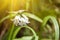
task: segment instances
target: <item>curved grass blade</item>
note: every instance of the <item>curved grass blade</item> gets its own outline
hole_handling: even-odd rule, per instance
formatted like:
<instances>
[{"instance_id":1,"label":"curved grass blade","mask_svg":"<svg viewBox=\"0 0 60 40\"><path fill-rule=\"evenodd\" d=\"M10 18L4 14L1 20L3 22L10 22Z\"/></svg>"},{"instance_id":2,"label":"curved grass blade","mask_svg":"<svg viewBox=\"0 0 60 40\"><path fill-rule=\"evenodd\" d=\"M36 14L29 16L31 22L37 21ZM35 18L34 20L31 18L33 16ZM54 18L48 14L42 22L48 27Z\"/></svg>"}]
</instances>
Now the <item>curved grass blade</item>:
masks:
<instances>
[{"instance_id":1,"label":"curved grass blade","mask_svg":"<svg viewBox=\"0 0 60 40\"><path fill-rule=\"evenodd\" d=\"M25 11L23 14L37 21L41 23L43 23L42 19L33 14L29 13L25 13ZM48 24L46 25L48 29L49 27L49 31L51 31L52 30Z\"/></svg>"},{"instance_id":2,"label":"curved grass blade","mask_svg":"<svg viewBox=\"0 0 60 40\"><path fill-rule=\"evenodd\" d=\"M5 20L9 18L9 15L0 20L0 24Z\"/></svg>"},{"instance_id":3,"label":"curved grass blade","mask_svg":"<svg viewBox=\"0 0 60 40\"><path fill-rule=\"evenodd\" d=\"M5 20L11 18L12 18L18 14L10 14L0 20L0 24Z\"/></svg>"},{"instance_id":4,"label":"curved grass blade","mask_svg":"<svg viewBox=\"0 0 60 40\"><path fill-rule=\"evenodd\" d=\"M28 26L24 26L22 27L18 27L14 32L12 38L12 40L15 39L15 38L17 34L21 29L22 28L27 28L32 31L33 35L35 38L35 40L38 40L38 37L33 29Z\"/></svg>"},{"instance_id":5,"label":"curved grass blade","mask_svg":"<svg viewBox=\"0 0 60 40\"><path fill-rule=\"evenodd\" d=\"M25 36L21 38L13 39L14 40L32 40L33 36Z\"/></svg>"},{"instance_id":6,"label":"curved grass blade","mask_svg":"<svg viewBox=\"0 0 60 40\"><path fill-rule=\"evenodd\" d=\"M14 40L32 40L33 36L25 36L21 38L13 39Z\"/></svg>"},{"instance_id":7,"label":"curved grass blade","mask_svg":"<svg viewBox=\"0 0 60 40\"><path fill-rule=\"evenodd\" d=\"M35 15L30 13L22 13L25 15L37 21L42 23L43 22L42 19L41 19Z\"/></svg>"},{"instance_id":8,"label":"curved grass blade","mask_svg":"<svg viewBox=\"0 0 60 40\"><path fill-rule=\"evenodd\" d=\"M26 28L27 28L31 30L33 34L33 36L36 38L33 40L38 40L38 37L33 29L26 25L25 29Z\"/></svg>"},{"instance_id":9,"label":"curved grass blade","mask_svg":"<svg viewBox=\"0 0 60 40\"><path fill-rule=\"evenodd\" d=\"M42 26L44 27L49 19L51 19L53 23L55 30L55 40L59 40L59 26L57 21L55 17L51 16L48 16L44 18Z\"/></svg>"},{"instance_id":10,"label":"curved grass blade","mask_svg":"<svg viewBox=\"0 0 60 40\"><path fill-rule=\"evenodd\" d=\"M16 37L17 33L21 30L22 27L17 27L16 30L14 30L12 38L12 40Z\"/></svg>"}]
</instances>

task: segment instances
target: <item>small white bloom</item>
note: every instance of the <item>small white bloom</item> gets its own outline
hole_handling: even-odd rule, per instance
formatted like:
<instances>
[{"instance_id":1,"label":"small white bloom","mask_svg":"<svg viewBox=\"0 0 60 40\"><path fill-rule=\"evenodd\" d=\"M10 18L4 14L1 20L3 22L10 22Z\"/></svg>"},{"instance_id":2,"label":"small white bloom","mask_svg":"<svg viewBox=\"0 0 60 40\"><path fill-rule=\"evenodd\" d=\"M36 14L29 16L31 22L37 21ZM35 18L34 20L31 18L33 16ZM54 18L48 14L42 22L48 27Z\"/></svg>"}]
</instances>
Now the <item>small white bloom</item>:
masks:
<instances>
[{"instance_id":1,"label":"small white bloom","mask_svg":"<svg viewBox=\"0 0 60 40\"><path fill-rule=\"evenodd\" d=\"M21 26L25 25L29 23L30 23L28 19L25 15L21 15L24 17L22 17L18 15L16 16L14 16L16 17L12 20L15 25L18 26L18 25Z\"/></svg>"},{"instance_id":2,"label":"small white bloom","mask_svg":"<svg viewBox=\"0 0 60 40\"><path fill-rule=\"evenodd\" d=\"M30 23L28 17L27 19L27 15L26 17L23 13L22 15L25 20L23 20L27 23Z\"/></svg>"},{"instance_id":3,"label":"small white bloom","mask_svg":"<svg viewBox=\"0 0 60 40\"><path fill-rule=\"evenodd\" d=\"M16 15L14 19L12 19L13 23L17 26L19 22L20 18L19 14L17 17Z\"/></svg>"}]
</instances>

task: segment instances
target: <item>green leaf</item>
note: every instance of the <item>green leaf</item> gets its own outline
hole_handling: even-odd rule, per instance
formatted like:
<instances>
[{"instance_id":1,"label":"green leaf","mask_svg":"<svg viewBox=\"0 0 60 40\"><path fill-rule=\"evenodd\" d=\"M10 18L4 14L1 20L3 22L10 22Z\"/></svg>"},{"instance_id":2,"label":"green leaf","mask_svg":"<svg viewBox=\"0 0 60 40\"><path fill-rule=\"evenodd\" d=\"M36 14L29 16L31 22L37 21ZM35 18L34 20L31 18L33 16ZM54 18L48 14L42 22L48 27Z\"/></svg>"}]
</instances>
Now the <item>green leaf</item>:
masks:
<instances>
[{"instance_id":1,"label":"green leaf","mask_svg":"<svg viewBox=\"0 0 60 40\"><path fill-rule=\"evenodd\" d=\"M22 13L25 15L39 22L43 22L42 19L41 19L35 15L30 13Z\"/></svg>"},{"instance_id":2,"label":"green leaf","mask_svg":"<svg viewBox=\"0 0 60 40\"><path fill-rule=\"evenodd\" d=\"M5 20L11 18L12 18L18 14L10 14L0 20L0 24Z\"/></svg>"},{"instance_id":3,"label":"green leaf","mask_svg":"<svg viewBox=\"0 0 60 40\"><path fill-rule=\"evenodd\" d=\"M21 38L13 39L14 40L32 40L33 36L25 36Z\"/></svg>"},{"instance_id":4,"label":"green leaf","mask_svg":"<svg viewBox=\"0 0 60 40\"><path fill-rule=\"evenodd\" d=\"M33 36L36 38L33 40L38 40L38 37L34 30L27 25L26 26L25 28L27 28L31 30L33 34Z\"/></svg>"},{"instance_id":5,"label":"green leaf","mask_svg":"<svg viewBox=\"0 0 60 40\"><path fill-rule=\"evenodd\" d=\"M8 31L7 31L2 39L5 40L11 40L11 39L13 32L15 26L13 25L15 24L11 25Z\"/></svg>"},{"instance_id":6,"label":"green leaf","mask_svg":"<svg viewBox=\"0 0 60 40\"><path fill-rule=\"evenodd\" d=\"M33 29L28 26L25 26L21 27L17 27L15 31L13 33L12 40L15 39L15 38L17 34L20 30L22 28L27 28L32 31L33 35L34 38L35 36L35 40L38 40L38 37Z\"/></svg>"},{"instance_id":7,"label":"green leaf","mask_svg":"<svg viewBox=\"0 0 60 40\"><path fill-rule=\"evenodd\" d=\"M14 31L12 37L13 40L21 29L23 27L17 27Z\"/></svg>"},{"instance_id":8,"label":"green leaf","mask_svg":"<svg viewBox=\"0 0 60 40\"><path fill-rule=\"evenodd\" d=\"M5 20L9 18L9 15L0 20L0 24L1 23Z\"/></svg>"},{"instance_id":9,"label":"green leaf","mask_svg":"<svg viewBox=\"0 0 60 40\"><path fill-rule=\"evenodd\" d=\"M13 24L8 37L8 40L13 40L11 39L13 32L15 26L14 25L14 24Z\"/></svg>"},{"instance_id":10,"label":"green leaf","mask_svg":"<svg viewBox=\"0 0 60 40\"><path fill-rule=\"evenodd\" d=\"M55 40L59 40L59 26L57 21L55 17L51 16L48 16L44 18L43 21L42 26L44 27L49 19L51 19L53 23L55 30Z\"/></svg>"}]
</instances>

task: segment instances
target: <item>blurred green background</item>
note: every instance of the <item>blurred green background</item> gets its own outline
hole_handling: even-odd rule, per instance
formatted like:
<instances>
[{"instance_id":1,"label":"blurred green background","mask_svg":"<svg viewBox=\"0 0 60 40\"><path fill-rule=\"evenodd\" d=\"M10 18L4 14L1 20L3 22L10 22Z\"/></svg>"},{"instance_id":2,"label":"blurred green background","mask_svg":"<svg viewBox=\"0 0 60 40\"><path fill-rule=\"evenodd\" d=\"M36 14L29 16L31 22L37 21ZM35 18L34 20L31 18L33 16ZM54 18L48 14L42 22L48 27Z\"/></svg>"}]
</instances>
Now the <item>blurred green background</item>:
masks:
<instances>
[{"instance_id":1,"label":"blurred green background","mask_svg":"<svg viewBox=\"0 0 60 40\"><path fill-rule=\"evenodd\" d=\"M60 26L60 0L0 0L0 20L9 14L8 12L10 11L26 10L32 14L34 14L40 18L43 19L44 17L46 17L46 16L53 16L56 17ZM32 22L29 24L28 25L31 26L36 31L37 35L39 35L39 36L42 40L49 40L49 38L53 38L51 36L55 34L52 34L53 31L51 31L47 28L47 29L44 28L43 29L40 27L41 26L41 23L38 22L32 19L29 20ZM4 21L2 24L0 24L0 35L2 35L5 34L6 32L10 28L10 25L11 25L11 21L8 19ZM21 30L21 32L20 31L21 35L18 33L17 38L19 34L20 36L23 36L23 35L33 35L30 33L30 31L27 31L28 32L24 31L25 29ZM50 21L48 22L52 26L51 28L52 28L52 30L54 30L52 23ZM5 33L3 33L3 30ZM24 32L27 34L24 34ZM23 30L24 32L22 32ZM26 29L27 30L27 29Z\"/></svg>"}]
</instances>

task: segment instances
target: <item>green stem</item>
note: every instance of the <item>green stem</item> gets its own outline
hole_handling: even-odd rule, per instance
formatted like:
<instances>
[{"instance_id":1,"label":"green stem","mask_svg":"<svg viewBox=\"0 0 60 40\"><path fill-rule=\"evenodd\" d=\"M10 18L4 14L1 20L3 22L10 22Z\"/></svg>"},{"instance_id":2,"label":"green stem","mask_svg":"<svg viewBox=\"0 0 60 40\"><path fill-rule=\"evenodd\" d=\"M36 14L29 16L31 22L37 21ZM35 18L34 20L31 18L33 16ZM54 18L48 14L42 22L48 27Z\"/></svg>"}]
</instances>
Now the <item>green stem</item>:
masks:
<instances>
[{"instance_id":1,"label":"green stem","mask_svg":"<svg viewBox=\"0 0 60 40\"><path fill-rule=\"evenodd\" d=\"M11 18L12 18L18 14L12 14L14 13L10 14L2 19L0 20L0 24L5 20Z\"/></svg>"},{"instance_id":2,"label":"green stem","mask_svg":"<svg viewBox=\"0 0 60 40\"><path fill-rule=\"evenodd\" d=\"M9 18L9 15L5 17L1 20L0 19L0 24L5 20Z\"/></svg>"},{"instance_id":3,"label":"green stem","mask_svg":"<svg viewBox=\"0 0 60 40\"><path fill-rule=\"evenodd\" d=\"M24 28L27 28L31 30L35 38L35 40L38 40L38 37L35 32L31 27L27 26Z\"/></svg>"},{"instance_id":4,"label":"green stem","mask_svg":"<svg viewBox=\"0 0 60 40\"><path fill-rule=\"evenodd\" d=\"M37 37L37 36L35 32L31 27L27 26L22 26L24 27L18 27L15 31L12 38L13 40L15 38L17 34L20 30L20 29L25 27L26 28L27 28L32 31L33 34L36 39Z\"/></svg>"},{"instance_id":5,"label":"green stem","mask_svg":"<svg viewBox=\"0 0 60 40\"><path fill-rule=\"evenodd\" d=\"M44 18L42 26L44 27L49 19L51 19L53 23L55 30L55 40L59 40L59 26L57 21L55 17L51 16L48 16Z\"/></svg>"},{"instance_id":6,"label":"green stem","mask_svg":"<svg viewBox=\"0 0 60 40\"><path fill-rule=\"evenodd\" d=\"M26 10L30 9L29 8L30 2L30 0L26 0Z\"/></svg>"},{"instance_id":7,"label":"green stem","mask_svg":"<svg viewBox=\"0 0 60 40\"><path fill-rule=\"evenodd\" d=\"M24 27L27 28L30 30L31 30L35 37L37 36L35 32L31 27L27 26Z\"/></svg>"},{"instance_id":8,"label":"green stem","mask_svg":"<svg viewBox=\"0 0 60 40\"><path fill-rule=\"evenodd\" d=\"M13 34L12 39L14 39L15 38L17 34L20 30L22 27L18 27Z\"/></svg>"},{"instance_id":9,"label":"green stem","mask_svg":"<svg viewBox=\"0 0 60 40\"><path fill-rule=\"evenodd\" d=\"M10 32L9 35L8 40L11 40L12 34L14 29L14 25L13 23L11 30L10 28Z\"/></svg>"}]
</instances>

